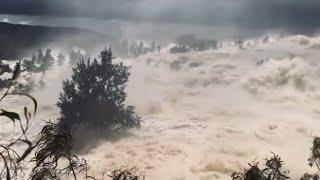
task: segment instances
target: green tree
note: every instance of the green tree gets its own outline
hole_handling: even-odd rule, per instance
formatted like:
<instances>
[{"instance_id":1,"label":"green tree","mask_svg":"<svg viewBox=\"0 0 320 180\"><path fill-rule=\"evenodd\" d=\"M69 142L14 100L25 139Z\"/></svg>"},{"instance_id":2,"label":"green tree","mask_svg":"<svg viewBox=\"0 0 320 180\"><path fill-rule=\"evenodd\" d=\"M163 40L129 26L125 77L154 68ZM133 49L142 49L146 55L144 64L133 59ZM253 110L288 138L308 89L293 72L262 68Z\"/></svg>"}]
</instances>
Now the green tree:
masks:
<instances>
[{"instance_id":1,"label":"green tree","mask_svg":"<svg viewBox=\"0 0 320 180\"><path fill-rule=\"evenodd\" d=\"M26 70L30 72L34 72L36 69L36 63L37 59L35 55L34 54L30 60L26 59L23 61L23 66Z\"/></svg>"},{"instance_id":2,"label":"green tree","mask_svg":"<svg viewBox=\"0 0 320 180\"><path fill-rule=\"evenodd\" d=\"M40 66L40 70L42 71L46 71L53 65L54 61L54 59L52 55L51 54L51 49L47 49L44 57L43 58L42 62Z\"/></svg>"},{"instance_id":3,"label":"green tree","mask_svg":"<svg viewBox=\"0 0 320 180\"><path fill-rule=\"evenodd\" d=\"M35 63L41 64L44 58L44 55L42 49L39 49L38 51L37 62Z\"/></svg>"},{"instance_id":4,"label":"green tree","mask_svg":"<svg viewBox=\"0 0 320 180\"><path fill-rule=\"evenodd\" d=\"M153 41L151 43L150 51L153 52L156 50L156 43L157 42Z\"/></svg>"},{"instance_id":5,"label":"green tree","mask_svg":"<svg viewBox=\"0 0 320 180\"><path fill-rule=\"evenodd\" d=\"M69 55L70 61L71 64L74 65L78 63L79 61L80 60L85 57L82 56L84 55L82 55L80 50L72 50Z\"/></svg>"},{"instance_id":6,"label":"green tree","mask_svg":"<svg viewBox=\"0 0 320 180\"><path fill-rule=\"evenodd\" d=\"M136 41L132 41L134 42L131 42L130 47L130 55L136 57L139 55L138 45Z\"/></svg>"},{"instance_id":7,"label":"green tree","mask_svg":"<svg viewBox=\"0 0 320 180\"><path fill-rule=\"evenodd\" d=\"M128 56L129 48L129 41L126 39L122 41L121 44L121 49L122 55L126 56L124 57Z\"/></svg>"},{"instance_id":8,"label":"green tree","mask_svg":"<svg viewBox=\"0 0 320 180\"><path fill-rule=\"evenodd\" d=\"M58 64L59 66L63 65L65 60L65 56L61 53L59 53L58 58Z\"/></svg>"},{"instance_id":9,"label":"green tree","mask_svg":"<svg viewBox=\"0 0 320 180\"><path fill-rule=\"evenodd\" d=\"M112 130L119 129L123 129L140 126L140 118L134 113L134 107L130 106L126 107L124 103L126 97L125 88L128 81L129 73L129 67L124 66L122 63L118 64L113 64L112 60L113 58L111 49L107 50L103 50L100 55L100 62L95 58L93 62L81 60L73 70L73 74L71 78L63 82L63 90L60 95L59 100L57 104L60 108L62 117L61 116L60 124L68 129L76 129L77 125L82 125L93 128L102 130L107 129Z\"/></svg>"},{"instance_id":10,"label":"green tree","mask_svg":"<svg viewBox=\"0 0 320 180\"><path fill-rule=\"evenodd\" d=\"M144 54L144 45L143 41L140 41L139 43L138 52L138 56Z\"/></svg>"}]
</instances>

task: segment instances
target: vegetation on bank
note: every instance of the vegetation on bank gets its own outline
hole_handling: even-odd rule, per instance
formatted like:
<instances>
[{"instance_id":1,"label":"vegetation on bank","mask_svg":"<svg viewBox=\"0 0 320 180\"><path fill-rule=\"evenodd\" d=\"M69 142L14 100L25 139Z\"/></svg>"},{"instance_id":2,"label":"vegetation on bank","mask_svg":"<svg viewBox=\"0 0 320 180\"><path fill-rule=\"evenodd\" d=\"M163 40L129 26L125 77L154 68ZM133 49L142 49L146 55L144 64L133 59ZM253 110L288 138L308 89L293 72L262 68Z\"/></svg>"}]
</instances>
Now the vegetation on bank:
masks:
<instances>
[{"instance_id":1,"label":"vegetation on bank","mask_svg":"<svg viewBox=\"0 0 320 180\"><path fill-rule=\"evenodd\" d=\"M120 168L115 170L109 175L98 177L94 177L89 174L89 168L86 160L79 157L72 151L74 144L74 136L80 126L93 129L99 132L112 132L122 129L140 127L141 123L141 119L134 111L134 107L125 105L126 94L125 89L130 75L129 68L121 63L117 64L113 62L114 58L111 49L104 49L100 54L99 58L85 61L82 57L73 69L73 73L71 77L63 82L63 88L59 100L57 104L61 111L61 117L57 123L47 122L44 126L36 139L29 139L28 133L32 119L36 114L38 108L38 104L35 98L27 94L12 91L22 70L20 62L16 64L15 68L11 70L12 76L5 85L6 87L3 95L0 99L0 102L10 96L24 96L30 99L33 103L33 107L23 107L23 113L21 114L5 109L1 109L0 116L5 117L13 123L18 125L19 135L14 138L9 140L8 143L0 145L0 178L9 180L14 179L29 179L33 180L54 179L103 179L110 178L114 180L135 180L144 179L144 176L140 176L135 168ZM249 167L240 172L234 172L231 176L231 180L283 180L290 179L290 172L285 168L285 164L281 157L273 153L271 158L266 159L264 163L255 162L249 163ZM308 160L309 166L318 168L318 172L311 174L305 173L299 180L316 180L320 179L320 137L315 137L312 144L311 154ZM53 60L50 49L44 54L39 51L38 56L34 58L33 62L37 63L36 67L42 67L46 72L52 65ZM27 178L24 172L26 166L31 167L31 171ZM179 69L180 63L170 65L172 69ZM61 55L58 62L62 62L66 59ZM31 70L26 67L32 67L24 64L24 68ZM7 66L3 66L5 71Z\"/></svg>"},{"instance_id":2,"label":"vegetation on bank","mask_svg":"<svg viewBox=\"0 0 320 180\"><path fill-rule=\"evenodd\" d=\"M125 95L124 89L129 75L129 68L121 64L113 64L112 50L110 49L101 51L100 57L101 63L96 58L93 63L80 61L74 69L74 73L71 79L64 82L64 84L73 84L76 89L67 89L67 85L61 94L59 103L62 113L62 117L58 123L47 122L36 139L32 140L28 137L28 133L32 119L36 114L38 106L37 100L28 94L18 93L10 93L21 71L21 64L17 63L12 76L6 89L0 100L1 101L9 96L27 96L33 103L33 109L31 112L27 106L23 107L23 116L16 112L8 110L1 109L0 116L8 118L14 124L19 123L18 127L20 134L13 139L8 139L8 144L0 144L0 157L1 161L0 166L0 178L8 180L15 179L26 179L35 180L72 178L73 179L100 179L89 175L88 170L88 166L86 160L79 157L72 152L73 144L73 130L75 126L82 123L91 127L101 130L135 127L140 127L140 119L134 112L132 107L127 107L124 105ZM117 180L138 180L140 176L136 175L135 169L129 169L121 168L112 172L108 177ZM72 114L80 112L74 109L64 108L69 107L70 103L75 106L70 99L75 100L81 109L91 107L85 106L92 97L93 99L92 105L97 105L98 111L85 111L86 114L78 114L77 118L82 119L78 122ZM24 170L26 166L32 167L30 173L27 178ZM87 83L85 86L78 86L83 80ZM90 116L99 119L89 118Z\"/></svg>"},{"instance_id":3,"label":"vegetation on bank","mask_svg":"<svg viewBox=\"0 0 320 180\"><path fill-rule=\"evenodd\" d=\"M242 172L236 172L232 173L231 178L233 180L284 180L291 179L289 170L286 170L284 166L285 162L281 159L281 157L273 153L272 152L272 157L265 160L264 166L260 166L262 165L260 163L255 161L251 163L249 163L249 167L244 169ZM320 139L319 137L315 137L313 141L311 150L311 154L308 160L310 168L311 167L316 167L318 171L314 174L311 174L307 173L303 174L300 180L319 180L320 178Z\"/></svg>"}]
</instances>

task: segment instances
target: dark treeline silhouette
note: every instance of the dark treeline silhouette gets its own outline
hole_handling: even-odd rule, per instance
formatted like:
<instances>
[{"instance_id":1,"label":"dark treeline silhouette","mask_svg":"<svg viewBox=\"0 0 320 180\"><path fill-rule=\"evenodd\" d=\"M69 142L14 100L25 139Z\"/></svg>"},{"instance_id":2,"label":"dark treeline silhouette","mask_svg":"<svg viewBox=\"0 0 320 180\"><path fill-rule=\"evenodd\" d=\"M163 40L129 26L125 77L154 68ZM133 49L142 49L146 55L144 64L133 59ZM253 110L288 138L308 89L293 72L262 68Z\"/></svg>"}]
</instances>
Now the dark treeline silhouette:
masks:
<instances>
[{"instance_id":1,"label":"dark treeline silhouette","mask_svg":"<svg viewBox=\"0 0 320 180\"><path fill-rule=\"evenodd\" d=\"M160 52L161 48L161 47L158 43L154 41L148 42L132 40L130 42L128 39L124 39L124 40L119 41L115 44L115 48L118 49L120 56L125 57L138 57L138 56L146 54L150 52Z\"/></svg>"},{"instance_id":2,"label":"dark treeline silhouette","mask_svg":"<svg viewBox=\"0 0 320 180\"><path fill-rule=\"evenodd\" d=\"M172 53L182 53L192 51L203 51L211 49L216 49L218 44L217 45L217 41L213 40L199 39L194 36L195 35L189 34L187 35L185 35L181 36L176 39L176 43L177 45L171 48L170 51Z\"/></svg>"},{"instance_id":3,"label":"dark treeline silhouette","mask_svg":"<svg viewBox=\"0 0 320 180\"><path fill-rule=\"evenodd\" d=\"M52 50L50 49L46 49L45 53L43 53L42 49L39 49L37 55L34 54L31 59L25 59L23 62L23 66L27 71L32 72L45 72L50 69L50 68L54 63L55 59L54 58L51 54Z\"/></svg>"}]
</instances>

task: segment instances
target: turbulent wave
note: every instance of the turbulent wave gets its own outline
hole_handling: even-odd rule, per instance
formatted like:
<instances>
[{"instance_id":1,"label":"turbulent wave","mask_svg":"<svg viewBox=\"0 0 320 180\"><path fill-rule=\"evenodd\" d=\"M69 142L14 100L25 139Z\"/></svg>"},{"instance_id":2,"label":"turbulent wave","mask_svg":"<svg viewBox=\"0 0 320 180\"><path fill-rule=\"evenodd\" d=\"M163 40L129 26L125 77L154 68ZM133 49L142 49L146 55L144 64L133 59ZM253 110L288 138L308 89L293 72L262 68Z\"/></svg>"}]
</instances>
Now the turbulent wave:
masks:
<instances>
[{"instance_id":1,"label":"turbulent wave","mask_svg":"<svg viewBox=\"0 0 320 180\"><path fill-rule=\"evenodd\" d=\"M132 130L128 133L116 135L113 139L100 140L96 147L88 150L84 155L88 160L92 173L97 175L123 165L136 166L150 179L156 180L169 179L175 180L188 179L228 179L232 171L241 169L249 161L267 157L272 151L282 156L286 162L286 167L291 171L291 176L295 179L308 171L307 160L313 136L320 134L320 52L320 38L301 36L278 37L274 36L267 43L258 38L246 41L242 49L229 42L224 42L220 49L201 52L192 52L177 54L170 54L167 49L159 53L152 53L133 59L117 59L131 66L131 72L130 81L127 88L128 95L127 104L136 106L138 112L142 117L144 123L140 130ZM55 118L59 117L59 112L55 106L62 80L70 74L70 66L56 67L45 75L47 87L34 93L40 100L41 107L39 120L49 116Z\"/></svg>"}]
</instances>

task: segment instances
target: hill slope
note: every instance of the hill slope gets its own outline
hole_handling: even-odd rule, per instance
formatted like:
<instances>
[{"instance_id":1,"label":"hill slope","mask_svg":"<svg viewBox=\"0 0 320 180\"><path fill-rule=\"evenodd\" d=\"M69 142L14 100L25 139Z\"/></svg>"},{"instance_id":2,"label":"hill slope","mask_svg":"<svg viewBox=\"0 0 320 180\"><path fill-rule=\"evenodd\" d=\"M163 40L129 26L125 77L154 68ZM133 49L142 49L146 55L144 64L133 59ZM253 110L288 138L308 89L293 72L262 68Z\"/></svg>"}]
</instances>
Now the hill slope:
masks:
<instances>
[{"instance_id":1,"label":"hill slope","mask_svg":"<svg viewBox=\"0 0 320 180\"><path fill-rule=\"evenodd\" d=\"M36 26L20 25L5 23L0 23L0 59L12 59L21 58L26 55L30 55L32 49L33 52L37 48L46 48L49 44L50 46L69 48L73 46L78 46L82 48L90 50L92 47L93 49L92 43L88 45L88 42L102 43L108 39L106 36L92 31L75 28L67 27L54 27Z\"/></svg>"}]
</instances>

